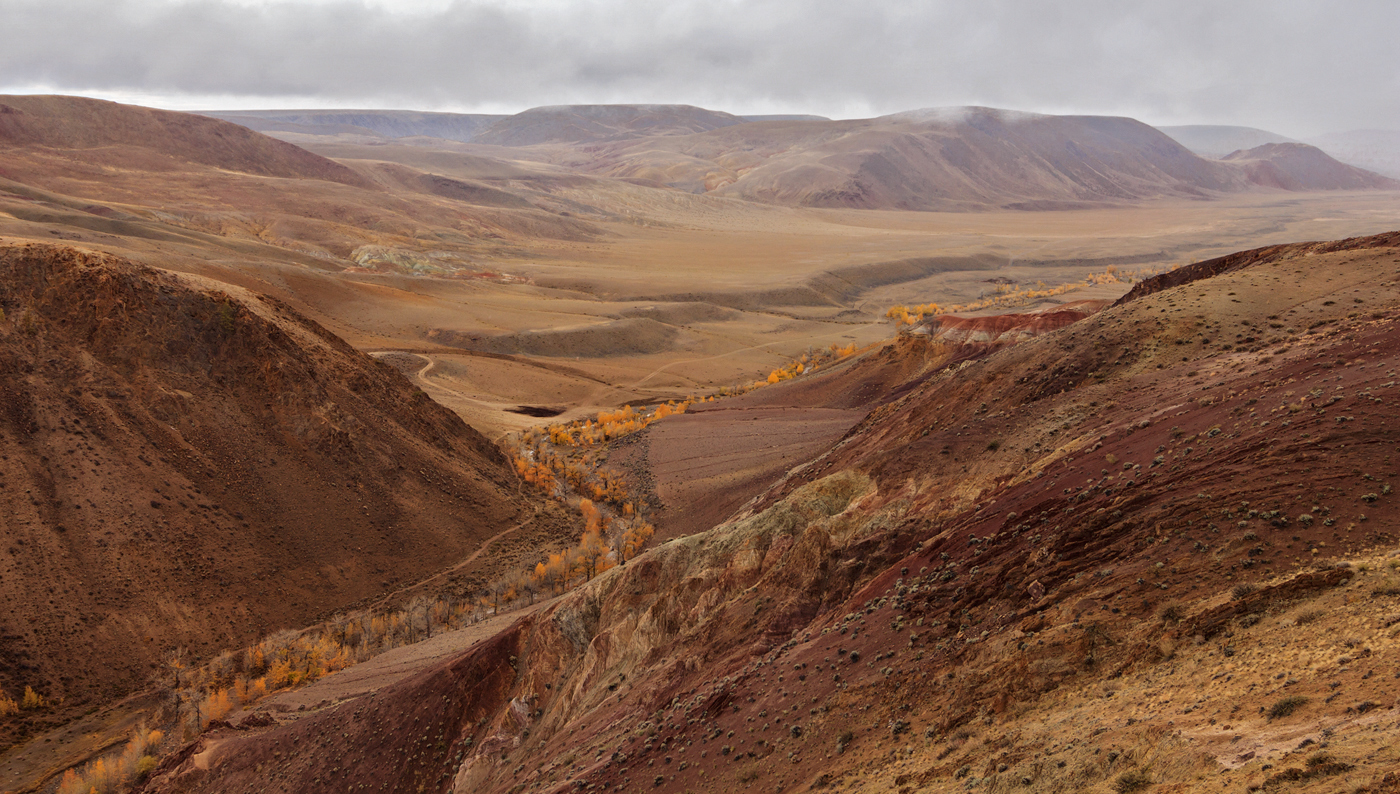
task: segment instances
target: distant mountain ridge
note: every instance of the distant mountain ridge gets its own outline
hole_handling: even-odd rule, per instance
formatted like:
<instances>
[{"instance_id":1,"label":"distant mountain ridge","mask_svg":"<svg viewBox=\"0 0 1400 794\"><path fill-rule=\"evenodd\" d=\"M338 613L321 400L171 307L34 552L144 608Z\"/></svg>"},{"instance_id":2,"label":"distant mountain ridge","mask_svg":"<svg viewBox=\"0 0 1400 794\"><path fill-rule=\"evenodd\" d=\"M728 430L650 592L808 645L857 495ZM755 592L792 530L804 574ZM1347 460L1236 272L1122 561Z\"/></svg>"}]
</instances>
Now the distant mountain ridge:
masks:
<instances>
[{"instance_id":1,"label":"distant mountain ridge","mask_svg":"<svg viewBox=\"0 0 1400 794\"><path fill-rule=\"evenodd\" d=\"M382 136L387 138L430 137L467 143L493 123L508 116L493 114L464 114L395 110L252 110L248 111L201 111L200 114L242 125L260 132L289 132L313 135L333 135L347 133Z\"/></svg>"},{"instance_id":2,"label":"distant mountain ridge","mask_svg":"<svg viewBox=\"0 0 1400 794\"><path fill-rule=\"evenodd\" d=\"M1327 134L1308 139L1306 142L1316 146L1341 161L1362 168L1390 177L1400 178L1400 130L1354 130Z\"/></svg>"},{"instance_id":3,"label":"distant mountain ridge","mask_svg":"<svg viewBox=\"0 0 1400 794\"><path fill-rule=\"evenodd\" d=\"M831 121L827 117L807 114L765 114L740 116L683 105L570 105L533 108L518 114L472 114L399 110L324 109L320 110L208 110L198 114L239 124L259 132L325 136L350 135L377 136L390 139L428 137L461 142L475 142L514 146L556 142L577 142L605 137L689 133L740 123L806 121ZM540 127L551 127L553 132L540 132Z\"/></svg>"},{"instance_id":4,"label":"distant mountain ridge","mask_svg":"<svg viewBox=\"0 0 1400 794\"><path fill-rule=\"evenodd\" d=\"M806 114L770 114L766 115L745 115L740 117L745 121L750 122L777 121L831 121L831 119L823 116Z\"/></svg>"},{"instance_id":5,"label":"distant mountain ridge","mask_svg":"<svg viewBox=\"0 0 1400 794\"><path fill-rule=\"evenodd\" d=\"M1266 144L1289 143L1304 143L1316 147L1342 163L1392 178L1400 178L1400 130L1355 130L1329 133L1300 140L1269 131L1248 127L1217 125L1187 125L1183 126L1160 126L1156 128L1199 155L1213 159L1223 159L1234 152L1253 149Z\"/></svg>"},{"instance_id":6,"label":"distant mountain ridge","mask_svg":"<svg viewBox=\"0 0 1400 794\"><path fill-rule=\"evenodd\" d=\"M1400 189L1400 183L1341 164L1301 143L1226 160L1204 159L1152 126L1127 117L1049 115L981 107L926 108L869 119L829 121L798 119L751 122L732 114L685 105L575 105L534 108L508 117L361 111L310 111L258 112L252 123L383 136L455 135L473 145L529 150L518 155L578 172L686 191L788 206L915 211L1070 210L1160 198L1198 198L1262 188L1287 190ZM336 162L221 120L72 98L17 98L10 114L0 116L0 142L74 148L105 145L142 146L165 154L236 171L329 179L369 187L363 175Z\"/></svg>"},{"instance_id":7,"label":"distant mountain ridge","mask_svg":"<svg viewBox=\"0 0 1400 794\"><path fill-rule=\"evenodd\" d=\"M1291 143L1297 140L1270 131L1244 126L1209 125L1183 125L1179 126L1160 126L1156 128L1200 156L1215 159L1221 159L1233 152L1272 143Z\"/></svg>"},{"instance_id":8,"label":"distant mountain ridge","mask_svg":"<svg viewBox=\"0 0 1400 794\"><path fill-rule=\"evenodd\" d=\"M685 105L565 105L533 108L495 122L474 138L476 143L509 146L525 146L549 143L575 143L696 133L746 123L744 119L731 114Z\"/></svg>"},{"instance_id":9,"label":"distant mountain ridge","mask_svg":"<svg viewBox=\"0 0 1400 794\"><path fill-rule=\"evenodd\" d=\"M588 148L582 169L609 176L647 180L686 190L786 205L837 208L964 211L997 207L1012 209L1071 209L1163 197L1200 197L1259 188L1306 189L1355 188L1363 180L1345 167L1316 168L1305 178L1290 171L1303 166L1294 158L1269 168L1204 159L1156 129L1129 117L1057 116L975 107L917 109L874 119L728 126L691 135L618 141ZM1389 181L1367 183L1390 190Z\"/></svg>"},{"instance_id":10,"label":"distant mountain ridge","mask_svg":"<svg viewBox=\"0 0 1400 794\"><path fill-rule=\"evenodd\" d=\"M0 96L0 148L26 146L77 149L120 147L144 149L196 163L243 173L280 177L318 179L365 187L369 183L346 166L291 144L253 132L245 127L195 114L166 111L80 97L62 96Z\"/></svg>"}]
</instances>

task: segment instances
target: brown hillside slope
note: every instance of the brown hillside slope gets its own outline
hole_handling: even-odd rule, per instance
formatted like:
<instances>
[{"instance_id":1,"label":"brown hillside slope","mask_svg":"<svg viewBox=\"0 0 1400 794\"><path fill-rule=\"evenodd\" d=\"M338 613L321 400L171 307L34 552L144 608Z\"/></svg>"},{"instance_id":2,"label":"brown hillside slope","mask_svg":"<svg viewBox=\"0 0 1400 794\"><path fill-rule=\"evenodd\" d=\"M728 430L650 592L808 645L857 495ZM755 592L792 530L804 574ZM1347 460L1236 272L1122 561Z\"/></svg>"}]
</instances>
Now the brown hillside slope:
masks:
<instances>
[{"instance_id":1,"label":"brown hillside slope","mask_svg":"<svg viewBox=\"0 0 1400 794\"><path fill-rule=\"evenodd\" d=\"M644 460L649 476L635 478L650 484L659 510L653 516L660 540L707 530L722 522L785 475L823 453L873 409L910 392L942 369L984 356L996 348L1064 327L1103 307L1100 301L1080 301L1053 311L973 317L939 316L911 332L921 340L900 346L891 345L820 372L736 397L693 406L683 415L653 425L616 445L608 460L630 468Z\"/></svg>"},{"instance_id":2,"label":"brown hillside slope","mask_svg":"<svg viewBox=\"0 0 1400 794\"><path fill-rule=\"evenodd\" d=\"M754 200L803 206L887 209L1065 208L1162 196L1204 196L1210 191L1238 190L1246 184L1233 168L1199 158L1155 129L1130 119L1031 115L982 107L918 112L864 120L825 122L771 122L724 128L700 134L590 149L595 160L588 168L612 175L642 178Z\"/></svg>"},{"instance_id":3,"label":"brown hillside slope","mask_svg":"<svg viewBox=\"0 0 1400 794\"><path fill-rule=\"evenodd\" d=\"M1158 292L947 370L878 410L823 457L801 469L740 520L659 547L523 620L492 643L375 694L265 729L212 731L159 769L146 791L521 791L634 790L728 792L750 785L772 790L1099 792L1161 790L1394 791L1400 718L1392 674L1400 663L1396 500L1400 341L1400 249L1361 241L1321 254L1283 253L1237 271Z\"/></svg>"},{"instance_id":4,"label":"brown hillside slope","mask_svg":"<svg viewBox=\"0 0 1400 794\"><path fill-rule=\"evenodd\" d=\"M362 354L276 300L66 247L27 246L0 250L0 600L0 687L12 693L29 686L64 704L54 719L144 685L161 653L184 644L199 658L277 629L303 626L318 616L448 566L534 512L501 453L451 412L428 399L396 371ZM479 577L511 562L486 559Z\"/></svg>"},{"instance_id":5,"label":"brown hillside slope","mask_svg":"<svg viewBox=\"0 0 1400 794\"><path fill-rule=\"evenodd\" d=\"M193 114L179 113L73 96L0 96L0 147L39 146L60 149L91 149L118 147L142 149L191 162L239 172L269 176L319 179L366 187L366 181L350 169L331 160L232 123Z\"/></svg>"},{"instance_id":6,"label":"brown hillside slope","mask_svg":"<svg viewBox=\"0 0 1400 794\"><path fill-rule=\"evenodd\" d=\"M593 238L600 230L583 220L540 208L518 192L415 169L370 162L342 164L225 121L75 97L0 97L0 220L17 236L52 235L86 242L167 266L173 262L151 254L165 242L185 248L181 268L200 260L233 258L253 270L272 260L325 270L359 267L392 272L471 273L477 260L545 239L578 241Z\"/></svg>"}]
</instances>

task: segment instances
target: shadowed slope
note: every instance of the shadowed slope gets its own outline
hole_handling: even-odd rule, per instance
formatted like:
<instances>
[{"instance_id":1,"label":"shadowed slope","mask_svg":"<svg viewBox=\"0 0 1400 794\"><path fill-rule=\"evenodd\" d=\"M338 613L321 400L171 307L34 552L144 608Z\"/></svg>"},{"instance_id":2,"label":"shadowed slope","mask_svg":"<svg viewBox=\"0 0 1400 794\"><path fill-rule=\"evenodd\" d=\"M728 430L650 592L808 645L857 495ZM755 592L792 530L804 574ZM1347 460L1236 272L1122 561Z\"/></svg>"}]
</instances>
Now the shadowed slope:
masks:
<instances>
[{"instance_id":1,"label":"shadowed slope","mask_svg":"<svg viewBox=\"0 0 1400 794\"><path fill-rule=\"evenodd\" d=\"M530 516L531 504L500 451L449 411L434 403L391 368L361 354L281 302L191 277L175 276L115 258L52 246L0 249L0 572L5 611L0 620L0 683L10 693L30 685L64 704L64 714L146 684L150 664L176 645L189 645L197 659L276 629L294 626L457 562L498 532Z\"/></svg>"}]
</instances>

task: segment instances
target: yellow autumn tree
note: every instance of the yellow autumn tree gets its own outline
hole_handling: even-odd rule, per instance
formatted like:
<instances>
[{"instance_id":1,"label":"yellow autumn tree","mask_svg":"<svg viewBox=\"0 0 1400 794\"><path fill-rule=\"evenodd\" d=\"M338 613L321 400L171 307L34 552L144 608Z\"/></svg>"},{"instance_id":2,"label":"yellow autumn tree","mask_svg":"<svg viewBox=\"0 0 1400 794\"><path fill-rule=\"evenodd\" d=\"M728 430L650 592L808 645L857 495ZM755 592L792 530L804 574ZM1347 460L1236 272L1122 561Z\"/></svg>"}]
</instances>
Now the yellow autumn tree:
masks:
<instances>
[{"instance_id":1,"label":"yellow autumn tree","mask_svg":"<svg viewBox=\"0 0 1400 794\"><path fill-rule=\"evenodd\" d=\"M0 717L8 716L17 713L20 709L20 704L6 692L0 688Z\"/></svg>"},{"instance_id":2,"label":"yellow autumn tree","mask_svg":"<svg viewBox=\"0 0 1400 794\"><path fill-rule=\"evenodd\" d=\"M26 686L20 705L24 710L35 710L49 706L47 699L40 695L30 686Z\"/></svg>"}]
</instances>

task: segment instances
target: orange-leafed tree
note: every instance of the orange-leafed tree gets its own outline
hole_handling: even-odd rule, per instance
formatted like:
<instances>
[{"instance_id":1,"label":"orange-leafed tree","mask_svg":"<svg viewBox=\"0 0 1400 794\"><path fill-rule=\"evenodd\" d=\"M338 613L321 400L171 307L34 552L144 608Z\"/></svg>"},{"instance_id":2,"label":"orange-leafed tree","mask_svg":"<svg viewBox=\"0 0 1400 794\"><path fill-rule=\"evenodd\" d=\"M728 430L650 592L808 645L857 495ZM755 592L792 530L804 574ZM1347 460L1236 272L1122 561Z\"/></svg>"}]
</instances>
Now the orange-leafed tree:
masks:
<instances>
[{"instance_id":1,"label":"orange-leafed tree","mask_svg":"<svg viewBox=\"0 0 1400 794\"><path fill-rule=\"evenodd\" d=\"M582 577L586 582L600 573L612 567L610 551L607 544L595 528L584 532L577 550L577 564Z\"/></svg>"},{"instance_id":2,"label":"orange-leafed tree","mask_svg":"<svg viewBox=\"0 0 1400 794\"><path fill-rule=\"evenodd\" d=\"M637 521L631 524L623 533L618 542L621 559L627 561L632 559L639 554L642 548L654 533L654 528L649 522Z\"/></svg>"}]
</instances>

